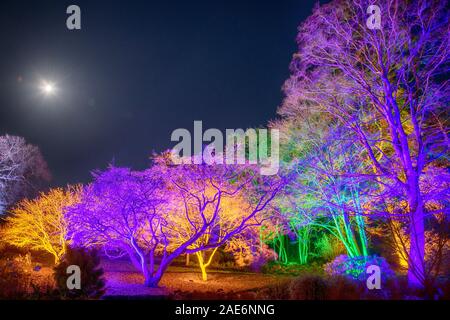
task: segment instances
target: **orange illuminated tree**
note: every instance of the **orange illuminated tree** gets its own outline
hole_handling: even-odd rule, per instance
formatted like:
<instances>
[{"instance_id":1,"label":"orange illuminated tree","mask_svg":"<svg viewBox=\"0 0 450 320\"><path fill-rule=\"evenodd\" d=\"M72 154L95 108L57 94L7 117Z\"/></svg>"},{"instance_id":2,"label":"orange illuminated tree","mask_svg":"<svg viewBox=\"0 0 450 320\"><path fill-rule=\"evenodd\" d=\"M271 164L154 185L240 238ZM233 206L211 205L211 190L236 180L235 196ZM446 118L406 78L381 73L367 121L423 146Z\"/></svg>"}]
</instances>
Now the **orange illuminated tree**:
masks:
<instances>
[{"instance_id":1,"label":"orange illuminated tree","mask_svg":"<svg viewBox=\"0 0 450 320\"><path fill-rule=\"evenodd\" d=\"M215 199L216 205L209 205L205 207L203 215L206 220L211 222L207 227L207 231L188 247L187 251L195 254L202 274L202 280L207 282L207 273L206 269L210 266L219 247L210 248L208 245L217 242L223 241L225 237L242 223L242 216L249 210L251 210L251 205L241 193L231 194L224 194L220 196L220 202L216 190L212 184L206 184L201 192L207 199ZM171 226L169 251L174 250L194 236L196 232L195 226L202 224L202 215L197 214L198 208L195 196L183 194L183 196L173 200L173 211L171 211ZM254 240L237 234L229 239L226 243L225 250L231 252L244 251L251 246L248 242ZM259 212L255 218L262 219L264 212ZM212 219L216 211L217 209L216 217ZM232 246L228 245L230 243L234 244ZM201 248L209 248L204 250Z\"/></svg>"},{"instance_id":2,"label":"orange illuminated tree","mask_svg":"<svg viewBox=\"0 0 450 320\"><path fill-rule=\"evenodd\" d=\"M161 176L166 177L166 190L170 197L164 231L168 245L162 249L163 258L170 251L170 255L189 254L195 254L199 262L203 280L207 280L206 268L210 265L219 247L226 246L233 240L242 244L243 234L250 229L258 226L269 218L269 213L272 209L271 203L283 188L285 184L285 178L279 175L269 176L260 175L257 166L248 164L237 165L224 163L211 165L205 164L185 163L181 165L176 165L164 154L155 158L156 168Z\"/></svg>"}]
</instances>

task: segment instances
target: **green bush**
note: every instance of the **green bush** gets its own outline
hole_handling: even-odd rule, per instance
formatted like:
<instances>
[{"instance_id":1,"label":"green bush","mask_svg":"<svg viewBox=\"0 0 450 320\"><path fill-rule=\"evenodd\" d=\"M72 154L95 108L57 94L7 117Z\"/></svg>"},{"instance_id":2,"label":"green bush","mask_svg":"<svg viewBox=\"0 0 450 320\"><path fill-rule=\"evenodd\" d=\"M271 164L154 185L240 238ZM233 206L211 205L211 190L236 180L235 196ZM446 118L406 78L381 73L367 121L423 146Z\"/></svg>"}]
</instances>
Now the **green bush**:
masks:
<instances>
[{"instance_id":1,"label":"green bush","mask_svg":"<svg viewBox=\"0 0 450 320\"><path fill-rule=\"evenodd\" d=\"M269 274L284 274L293 275L312 274L322 275L324 272L322 266L315 262L310 263L305 265L295 264L297 263L282 264L276 261L270 261L261 268L261 272Z\"/></svg>"},{"instance_id":2,"label":"green bush","mask_svg":"<svg viewBox=\"0 0 450 320\"><path fill-rule=\"evenodd\" d=\"M324 263L331 261L340 255L344 254L346 252L345 247L341 241L335 237L323 233L314 244L316 249L316 253L317 257L322 259Z\"/></svg>"}]
</instances>

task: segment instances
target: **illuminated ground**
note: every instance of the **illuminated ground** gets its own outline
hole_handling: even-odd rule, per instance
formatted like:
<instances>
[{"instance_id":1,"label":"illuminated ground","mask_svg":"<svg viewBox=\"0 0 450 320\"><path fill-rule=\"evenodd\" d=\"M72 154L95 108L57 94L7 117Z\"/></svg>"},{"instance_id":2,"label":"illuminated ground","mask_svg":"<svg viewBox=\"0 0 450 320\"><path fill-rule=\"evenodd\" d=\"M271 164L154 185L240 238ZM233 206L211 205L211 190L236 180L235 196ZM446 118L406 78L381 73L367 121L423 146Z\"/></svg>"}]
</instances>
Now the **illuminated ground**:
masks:
<instances>
[{"instance_id":1,"label":"illuminated ground","mask_svg":"<svg viewBox=\"0 0 450 320\"><path fill-rule=\"evenodd\" d=\"M246 292L265 287L289 280L292 277L278 275L218 270L212 269L208 274L208 279L206 282L202 281L200 271L196 267L173 266L165 273L159 285L164 289L153 289L144 287L142 284L144 280L142 275L134 270L128 263L120 261L108 262L103 261L103 266L105 270L105 277L107 280L107 296L126 296L130 297L139 296L173 294L177 292L206 293L222 294Z\"/></svg>"},{"instance_id":2,"label":"illuminated ground","mask_svg":"<svg viewBox=\"0 0 450 320\"><path fill-rule=\"evenodd\" d=\"M144 277L126 260L109 260L103 259L101 265L104 270L104 275L107 289L105 298L121 299L152 298L184 298L220 299L228 297L235 298L246 298L251 299L253 292L259 289L272 286L290 280L294 276L246 272L240 272L235 270L211 268L208 272L208 278L206 282L202 280L199 268L194 265L188 267L184 266L182 262L169 267L160 283L160 288L148 288L143 285ZM52 265L47 261L40 260L41 269L29 271L32 281L43 288L54 285ZM35 261L34 265L39 261Z\"/></svg>"}]
</instances>

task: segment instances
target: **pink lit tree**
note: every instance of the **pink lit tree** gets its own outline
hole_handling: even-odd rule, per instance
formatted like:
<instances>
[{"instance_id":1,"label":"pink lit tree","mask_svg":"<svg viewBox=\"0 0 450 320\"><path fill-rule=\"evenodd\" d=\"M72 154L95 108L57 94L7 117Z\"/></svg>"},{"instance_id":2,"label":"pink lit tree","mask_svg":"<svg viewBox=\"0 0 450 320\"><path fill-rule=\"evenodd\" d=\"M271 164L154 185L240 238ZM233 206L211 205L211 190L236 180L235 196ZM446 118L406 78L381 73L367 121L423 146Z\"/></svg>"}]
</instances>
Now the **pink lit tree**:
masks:
<instances>
[{"instance_id":1,"label":"pink lit tree","mask_svg":"<svg viewBox=\"0 0 450 320\"><path fill-rule=\"evenodd\" d=\"M366 22L369 17L367 11L372 2L365 0L337 1L315 8L314 12L300 27L297 39L299 48L291 64L292 75L284 87L286 98L279 113L290 119L307 111L330 118L353 132L354 142L362 146L371 166L370 170L358 172L360 176L370 177L377 182L380 194L384 198L395 199L399 206L392 211L377 212L389 216L397 214L408 217L409 227L408 278L411 286L423 286L426 281L424 237L426 220L440 213L448 214L448 208L440 206L439 212L427 210L427 203L435 192L429 183L425 188L422 182L437 179L429 169L435 166L448 166L448 115L449 19L445 1L422 0L414 1L378 1L381 21L379 29L369 28Z\"/></svg>"}]
</instances>

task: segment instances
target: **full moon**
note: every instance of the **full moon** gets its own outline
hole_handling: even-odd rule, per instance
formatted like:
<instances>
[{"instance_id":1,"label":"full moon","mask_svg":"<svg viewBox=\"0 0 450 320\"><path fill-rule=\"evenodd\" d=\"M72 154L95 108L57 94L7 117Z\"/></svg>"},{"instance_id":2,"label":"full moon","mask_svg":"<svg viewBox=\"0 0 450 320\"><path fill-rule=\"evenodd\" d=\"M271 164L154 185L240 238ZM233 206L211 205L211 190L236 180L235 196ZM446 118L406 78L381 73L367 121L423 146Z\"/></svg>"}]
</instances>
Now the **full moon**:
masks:
<instances>
[{"instance_id":1,"label":"full moon","mask_svg":"<svg viewBox=\"0 0 450 320\"><path fill-rule=\"evenodd\" d=\"M53 95L55 94L56 88L54 84L50 82L46 81L43 81L41 85L41 90L44 94L48 96Z\"/></svg>"}]
</instances>

